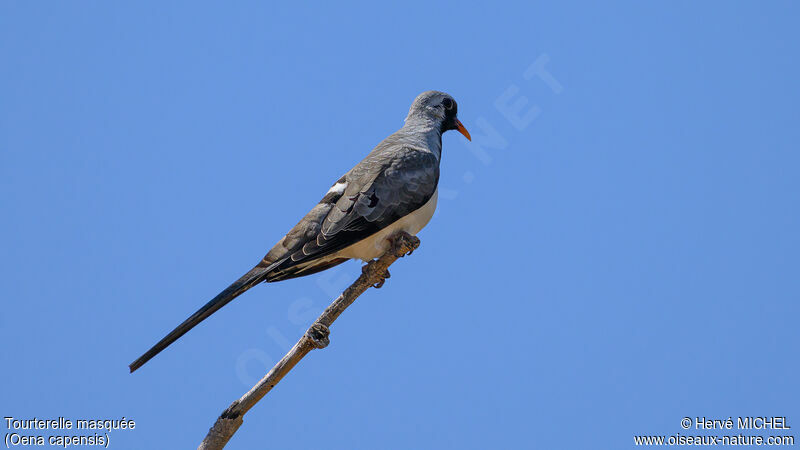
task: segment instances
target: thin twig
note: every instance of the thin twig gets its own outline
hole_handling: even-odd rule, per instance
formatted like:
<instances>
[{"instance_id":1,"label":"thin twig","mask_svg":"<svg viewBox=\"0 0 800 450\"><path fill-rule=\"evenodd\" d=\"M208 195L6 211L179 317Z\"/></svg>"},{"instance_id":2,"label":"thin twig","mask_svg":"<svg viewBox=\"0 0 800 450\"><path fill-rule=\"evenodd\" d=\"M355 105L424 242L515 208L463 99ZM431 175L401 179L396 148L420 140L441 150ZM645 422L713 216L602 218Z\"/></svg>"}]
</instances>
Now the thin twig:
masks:
<instances>
[{"instance_id":1,"label":"thin twig","mask_svg":"<svg viewBox=\"0 0 800 450\"><path fill-rule=\"evenodd\" d=\"M388 276L388 267L399 258L414 251L420 244L419 238L401 232L392 238L392 244L389 250L377 260L371 262L362 268L362 275L337 298L333 302L308 329L304 335L280 361L252 388L239 399L233 402L218 418L197 450L219 450L223 448L242 424L244 414L248 411L260 400L307 354L313 349L326 347L329 343L330 326L356 299L371 286L380 287Z\"/></svg>"}]
</instances>

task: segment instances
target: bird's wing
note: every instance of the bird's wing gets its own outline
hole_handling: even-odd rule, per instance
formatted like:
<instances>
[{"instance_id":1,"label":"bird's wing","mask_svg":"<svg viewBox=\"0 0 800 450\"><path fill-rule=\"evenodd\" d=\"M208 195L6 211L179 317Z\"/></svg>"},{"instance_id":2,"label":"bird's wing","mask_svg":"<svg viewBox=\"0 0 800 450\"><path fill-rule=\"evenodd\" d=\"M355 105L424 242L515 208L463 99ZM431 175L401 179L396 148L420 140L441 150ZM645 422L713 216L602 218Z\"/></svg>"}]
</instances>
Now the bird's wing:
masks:
<instances>
[{"instance_id":1,"label":"bird's wing","mask_svg":"<svg viewBox=\"0 0 800 450\"><path fill-rule=\"evenodd\" d=\"M339 250L357 242L386 227L425 204L435 191L439 176L438 159L429 152L407 147L388 145L376 149L335 184L324 198L270 251L260 263L201 308L130 365L132 373L195 326L245 291L263 281L275 281L314 273L342 262L345 258L324 258Z\"/></svg>"},{"instance_id":2,"label":"bird's wing","mask_svg":"<svg viewBox=\"0 0 800 450\"><path fill-rule=\"evenodd\" d=\"M430 152L408 147L403 147L372 153L337 182L323 199L266 255L260 266L271 267L267 282L313 273L308 263L332 254L377 232L424 205L435 192L439 176L439 166L437 157Z\"/></svg>"}]
</instances>

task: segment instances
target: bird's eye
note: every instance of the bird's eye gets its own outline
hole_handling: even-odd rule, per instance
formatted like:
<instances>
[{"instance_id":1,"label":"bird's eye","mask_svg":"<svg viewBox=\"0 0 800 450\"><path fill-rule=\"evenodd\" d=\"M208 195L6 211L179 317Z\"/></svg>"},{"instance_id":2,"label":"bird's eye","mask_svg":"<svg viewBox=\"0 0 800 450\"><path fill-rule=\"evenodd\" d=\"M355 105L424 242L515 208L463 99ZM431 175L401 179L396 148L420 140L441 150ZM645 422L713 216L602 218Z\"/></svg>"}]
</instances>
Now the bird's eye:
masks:
<instances>
[{"instance_id":1,"label":"bird's eye","mask_svg":"<svg viewBox=\"0 0 800 450\"><path fill-rule=\"evenodd\" d=\"M451 99L447 98L445 98L442 100L442 104L447 110L451 110L453 108L454 104L454 103Z\"/></svg>"}]
</instances>

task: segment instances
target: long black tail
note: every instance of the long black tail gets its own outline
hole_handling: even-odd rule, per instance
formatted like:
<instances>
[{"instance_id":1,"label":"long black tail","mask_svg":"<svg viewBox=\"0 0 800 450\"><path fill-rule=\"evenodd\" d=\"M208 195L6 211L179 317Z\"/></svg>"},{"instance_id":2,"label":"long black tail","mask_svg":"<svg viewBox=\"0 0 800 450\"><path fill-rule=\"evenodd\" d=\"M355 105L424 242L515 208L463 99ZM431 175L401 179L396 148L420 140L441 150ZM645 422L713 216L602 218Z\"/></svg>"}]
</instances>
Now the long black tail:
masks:
<instances>
[{"instance_id":1,"label":"long black tail","mask_svg":"<svg viewBox=\"0 0 800 450\"><path fill-rule=\"evenodd\" d=\"M132 373L198 324L241 294L257 284L265 280L270 267L266 267L256 266L206 304L162 339L149 350L129 365L130 371Z\"/></svg>"}]
</instances>

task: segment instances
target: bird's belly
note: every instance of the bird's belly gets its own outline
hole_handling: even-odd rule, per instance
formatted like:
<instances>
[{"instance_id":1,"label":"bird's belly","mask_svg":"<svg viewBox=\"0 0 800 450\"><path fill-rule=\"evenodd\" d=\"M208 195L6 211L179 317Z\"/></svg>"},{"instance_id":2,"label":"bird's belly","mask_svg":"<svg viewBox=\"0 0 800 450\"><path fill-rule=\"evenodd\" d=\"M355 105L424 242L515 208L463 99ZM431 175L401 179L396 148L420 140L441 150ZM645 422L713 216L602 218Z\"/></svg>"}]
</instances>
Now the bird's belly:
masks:
<instances>
[{"instance_id":1,"label":"bird's belly","mask_svg":"<svg viewBox=\"0 0 800 450\"><path fill-rule=\"evenodd\" d=\"M416 235L430 220L435 212L438 196L438 187L429 200L423 206L409 214L397 220L389 226L370 236L337 252L334 256L339 257L358 259L368 261L381 256L385 253L389 246L388 238L397 232L404 231L412 235Z\"/></svg>"}]
</instances>

